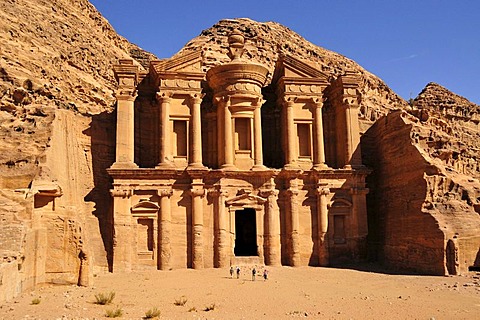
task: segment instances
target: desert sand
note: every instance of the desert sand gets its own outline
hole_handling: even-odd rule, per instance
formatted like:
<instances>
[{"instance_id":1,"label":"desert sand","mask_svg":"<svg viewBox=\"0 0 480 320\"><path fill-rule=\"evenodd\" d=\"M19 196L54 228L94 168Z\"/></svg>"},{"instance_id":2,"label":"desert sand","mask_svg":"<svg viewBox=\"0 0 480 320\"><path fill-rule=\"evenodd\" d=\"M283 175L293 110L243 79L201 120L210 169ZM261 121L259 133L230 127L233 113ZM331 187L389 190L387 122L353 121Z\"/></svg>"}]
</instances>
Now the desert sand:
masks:
<instances>
[{"instance_id":1,"label":"desert sand","mask_svg":"<svg viewBox=\"0 0 480 320\"><path fill-rule=\"evenodd\" d=\"M240 279L230 278L228 269L183 270L134 272L126 274L100 274L95 277L95 284L91 287L79 287L75 285L45 285L32 292L25 293L12 301L0 304L0 319L106 319L106 310L123 309L123 319L141 319L149 309L156 307L161 311L160 319L284 319L299 318L334 319L480 319L480 273L474 272L459 276L444 277L400 275L345 269L302 267L298 268L282 267L267 268L269 272L268 280L263 280L261 267L253 282L250 267L243 266ZM111 305L95 305L95 294L111 292L115 291L115 297ZM186 300L185 306L176 306L175 301ZM38 298L41 302L35 306L32 301ZM209 311L204 311L208 307L214 307Z\"/></svg>"}]
</instances>

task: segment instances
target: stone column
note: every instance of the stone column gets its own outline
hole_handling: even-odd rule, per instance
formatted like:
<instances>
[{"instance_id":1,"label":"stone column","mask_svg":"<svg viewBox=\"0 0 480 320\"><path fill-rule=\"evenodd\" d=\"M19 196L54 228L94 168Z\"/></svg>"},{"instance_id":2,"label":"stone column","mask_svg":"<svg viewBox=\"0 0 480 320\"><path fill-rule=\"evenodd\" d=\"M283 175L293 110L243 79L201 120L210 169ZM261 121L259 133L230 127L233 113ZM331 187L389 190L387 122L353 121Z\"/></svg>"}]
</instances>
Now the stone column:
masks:
<instances>
[{"instance_id":1,"label":"stone column","mask_svg":"<svg viewBox=\"0 0 480 320\"><path fill-rule=\"evenodd\" d=\"M203 187L203 183L200 181L195 181L192 183L192 187L190 191L192 198L192 246L193 244L192 253L192 269L200 269L204 267L203 248L203 198L205 194L205 191Z\"/></svg>"},{"instance_id":2,"label":"stone column","mask_svg":"<svg viewBox=\"0 0 480 320\"><path fill-rule=\"evenodd\" d=\"M300 247L299 224L298 201L298 188L295 179L290 180L290 186L287 192L289 199L289 212L288 219L289 217L290 232L289 236L290 242L290 256L289 254L290 261L290 265L295 267L300 265Z\"/></svg>"},{"instance_id":3,"label":"stone column","mask_svg":"<svg viewBox=\"0 0 480 320\"><path fill-rule=\"evenodd\" d=\"M224 146L225 154L225 162L222 166L223 168L227 168L229 169L234 167L234 152L233 139L232 118L230 108L230 101L229 99L225 102L224 113Z\"/></svg>"},{"instance_id":4,"label":"stone column","mask_svg":"<svg viewBox=\"0 0 480 320\"><path fill-rule=\"evenodd\" d=\"M189 162L189 166L199 167L203 167L202 160L202 143L201 120L201 112L200 108L202 100L203 94L190 94L189 100L191 111L191 148L191 152Z\"/></svg>"},{"instance_id":5,"label":"stone column","mask_svg":"<svg viewBox=\"0 0 480 320\"><path fill-rule=\"evenodd\" d=\"M355 187L350 190L352 201L352 216L351 229L353 233L351 236L359 241L364 241L368 233L368 225L366 203L366 195L369 191L368 188L359 187ZM363 243L365 244L358 243L360 250L362 250L363 246L367 244ZM360 251L359 254L363 254Z\"/></svg>"},{"instance_id":6,"label":"stone column","mask_svg":"<svg viewBox=\"0 0 480 320\"><path fill-rule=\"evenodd\" d=\"M358 167L362 166L361 152L360 147L360 132L358 116L358 103L356 93L356 89L349 89L344 90L343 104L345 115L346 139L345 143L346 153L346 168Z\"/></svg>"},{"instance_id":7,"label":"stone column","mask_svg":"<svg viewBox=\"0 0 480 320\"><path fill-rule=\"evenodd\" d=\"M265 247L265 261L266 265L277 266L281 266L281 254L280 231L280 213L279 208L277 203L279 191L275 189L268 190L262 191L262 196L267 198L265 205L265 227L264 231Z\"/></svg>"},{"instance_id":8,"label":"stone column","mask_svg":"<svg viewBox=\"0 0 480 320\"><path fill-rule=\"evenodd\" d=\"M261 106L263 102L260 98L255 104L254 115L254 163L253 170L262 170L266 168L263 164L263 156L262 139L261 116Z\"/></svg>"},{"instance_id":9,"label":"stone column","mask_svg":"<svg viewBox=\"0 0 480 320\"><path fill-rule=\"evenodd\" d=\"M116 161L112 166L112 168L134 168L138 167L134 162L134 102L137 96L136 84L138 79L137 80L138 67L133 64L133 60L120 60L120 64L114 66L114 72L118 82L118 88L116 93L117 103L116 145Z\"/></svg>"},{"instance_id":10,"label":"stone column","mask_svg":"<svg viewBox=\"0 0 480 320\"><path fill-rule=\"evenodd\" d=\"M229 242L228 217L228 213L225 209L225 201L228 195L228 192L217 187L217 190L210 192L214 198L215 239L216 246L214 247L215 253L215 267L219 268L228 267L230 258L229 253Z\"/></svg>"},{"instance_id":11,"label":"stone column","mask_svg":"<svg viewBox=\"0 0 480 320\"><path fill-rule=\"evenodd\" d=\"M284 103L284 107L286 108L286 137L287 135L286 144L286 167L291 167L295 165L296 159L296 144L295 134L294 111L294 98L287 98Z\"/></svg>"},{"instance_id":12,"label":"stone column","mask_svg":"<svg viewBox=\"0 0 480 320\"><path fill-rule=\"evenodd\" d=\"M316 169L323 169L328 167L325 163L325 151L324 142L323 121L322 114L323 102L321 98L313 98L312 101L314 108L314 128L315 132L314 141L314 151L315 149L314 158L314 162L313 167Z\"/></svg>"},{"instance_id":13,"label":"stone column","mask_svg":"<svg viewBox=\"0 0 480 320\"><path fill-rule=\"evenodd\" d=\"M173 193L171 189L161 189L156 192L160 198L160 215L158 221L158 247L159 251L157 263L157 268L161 270L167 270L171 268L171 237L171 209L170 198Z\"/></svg>"},{"instance_id":14,"label":"stone column","mask_svg":"<svg viewBox=\"0 0 480 320\"><path fill-rule=\"evenodd\" d=\"M132 270L133 253L132 232L132 218L130 212L132 190L118 190L114 189L110 191L113 198L113 202L114 214L113 212L114 226L113 253L113 272L128 272Z\"/></svg>"},{"instance_id":15,"label":"stone column","mask_svg":"<svg viewBox=\"0 0 480 320\"><path fill-rule=\"evenodd\" d=\"M318 218L317 223L318 233L317 237L318 245L318 252L319 266L329 266L328 238L326 241L325 237L328 230L328 209L330 190L323 186L319 186L317 190L317 206Z\"/></svg>"},{"instance_id":16,"label":"stone column","mask_svg":"<svg viewBox=\"0 0 480 320\"><path fill-rule=\"evenodd\" d=\"M159 161L158 166L160 167L171 166L170 159L170 148L171 140L170 142L169 121L169 109L172 98L172 93L168 92L158 92L157 95L157 99L160 105L160 109L159 116L160 114L159 124L160 130L159 145L160 143L159 152Z\"/></svg>"}]
</instances>

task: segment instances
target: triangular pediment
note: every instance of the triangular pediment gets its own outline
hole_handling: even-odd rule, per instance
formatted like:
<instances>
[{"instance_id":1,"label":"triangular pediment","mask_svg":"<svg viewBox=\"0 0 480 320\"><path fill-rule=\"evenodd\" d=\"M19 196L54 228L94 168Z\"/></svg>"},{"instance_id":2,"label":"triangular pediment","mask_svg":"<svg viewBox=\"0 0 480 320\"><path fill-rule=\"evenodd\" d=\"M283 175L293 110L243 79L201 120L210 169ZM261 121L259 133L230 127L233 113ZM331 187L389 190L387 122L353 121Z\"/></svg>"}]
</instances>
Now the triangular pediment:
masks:
<instances>
[{"instance_id":1,"label":"triangular pediment","mask_svg":"<svg viewBox=\"0 0 480 320\"><path fill-rule=\"evenodd\" d=\"M308 79L315 79L321 82L328 83L328 77L326 74L307 63L289 55L282 55L278 60L275 68L274 79L278 80L283 77L289 78Z\"/></svg>"},{"instance_id":2,"label":"triangular pediment","mask_svg":"<svg viewBox=\"0 0 480 320\"><path fill-rule=\"evenodd\" d=\"M249 194L242 194L238 196L236 196L226 200L226 204L229 205L238 205L243 206L251 204L252 205L256 205L265 203L266 199L255 195Z\"/></svg>"},{"instance_id":3,"label":"triangular pediment","mask_svg":"<svg viewBox=\"0 0 480 320\"><path fill-rule=\"evenodd\" d=\"M168 72L189 73L198 73L202 72L202 61L201 52L194 51L188 53L175 56L169 59L160 60L156 61L152 61L151 66L153 71L157 74Z\"/></svg>"}]
</instances>

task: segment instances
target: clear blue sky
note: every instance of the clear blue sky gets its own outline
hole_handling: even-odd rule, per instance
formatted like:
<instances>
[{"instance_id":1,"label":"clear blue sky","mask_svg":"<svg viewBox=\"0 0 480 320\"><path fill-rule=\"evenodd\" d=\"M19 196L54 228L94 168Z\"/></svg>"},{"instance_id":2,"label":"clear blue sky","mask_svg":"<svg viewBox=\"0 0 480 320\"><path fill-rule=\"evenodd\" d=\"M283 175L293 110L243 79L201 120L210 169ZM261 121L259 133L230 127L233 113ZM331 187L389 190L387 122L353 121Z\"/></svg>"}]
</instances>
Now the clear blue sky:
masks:
<instances>
[{"instance_id":1,"label":"clear blue sky","mask_svg":"<svg viewBox=\"0 0 480 320\"><path fill-rule=\"evenodd\" d=\"M146 0L90 0L118 32L132 42L162 58L169 57L178 51L190 40L221 19L247 17L260 22L275 21L288 27L316 45L335 51L352 59L385 81L387 85L405 99L416 96L428 82L435 82L480 105L480 0L415 0L370 0L356 1L328 0L289 0L258 0L218 1L208 0L164 1Z\"/></svg>"}]
</instances>

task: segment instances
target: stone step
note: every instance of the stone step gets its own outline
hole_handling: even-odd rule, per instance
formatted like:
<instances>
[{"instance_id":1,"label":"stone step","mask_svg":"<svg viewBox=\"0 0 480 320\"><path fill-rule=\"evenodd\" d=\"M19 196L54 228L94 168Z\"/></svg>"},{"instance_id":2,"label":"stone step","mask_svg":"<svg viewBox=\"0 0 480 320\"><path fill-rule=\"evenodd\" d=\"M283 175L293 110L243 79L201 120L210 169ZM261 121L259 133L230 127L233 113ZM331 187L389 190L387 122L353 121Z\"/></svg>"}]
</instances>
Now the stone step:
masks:
<instances>
[{"instance_id":1,"label":"stone step","mask_svg":"<svg viewBox=\"0 0 480 320\"><path fill-rule=\"evenodd\" d=\"M264 266L264 262L262 258L258 256L235 256L232 260L232 265L245 266L257 266L259 267Z\"/></svg>"}]
</instances>

